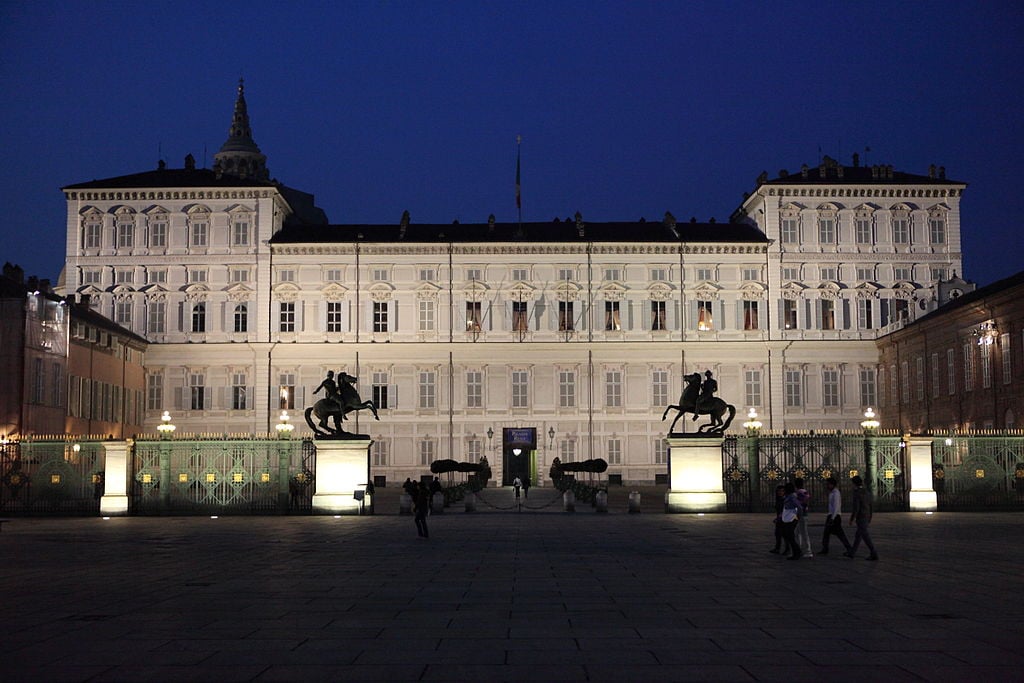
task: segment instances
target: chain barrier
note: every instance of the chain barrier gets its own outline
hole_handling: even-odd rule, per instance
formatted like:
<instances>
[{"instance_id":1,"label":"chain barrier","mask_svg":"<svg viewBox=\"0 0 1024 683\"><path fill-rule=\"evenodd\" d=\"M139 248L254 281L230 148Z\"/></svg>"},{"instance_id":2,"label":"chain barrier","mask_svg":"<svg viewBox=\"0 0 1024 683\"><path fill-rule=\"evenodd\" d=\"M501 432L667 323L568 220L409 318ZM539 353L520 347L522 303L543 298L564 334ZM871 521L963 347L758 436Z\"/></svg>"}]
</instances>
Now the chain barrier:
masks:
<instances>
[{"instance_id":1,"label":"chain barrier","mask_svg":"<svg viewBox=\"0 0 1024 683\"><path fill-rule=\"evenodd\" d=\"M482 496L480 491L476 492L477 499L479 500L491 509L503 511L510 511L518 509L541 510L549 507L559 502L562 498L562 492L556 490L555 495L548 502L534 506L523 503L521 499L509 506L503 506L497 505L487 500Z\"/></svg>"},{"instance_id":2,"label":"chain barrier","mask_svg":"<svg viewBox=\"0 0 1024 683\"><path fill-rule=\"evenodd\" d=\"M516 504L506 507L496 505L487 500L481 494L479 491L475 494L479 500L492 509L499 510L513 510L517 507Z\"/></svg>"}]
</instances>

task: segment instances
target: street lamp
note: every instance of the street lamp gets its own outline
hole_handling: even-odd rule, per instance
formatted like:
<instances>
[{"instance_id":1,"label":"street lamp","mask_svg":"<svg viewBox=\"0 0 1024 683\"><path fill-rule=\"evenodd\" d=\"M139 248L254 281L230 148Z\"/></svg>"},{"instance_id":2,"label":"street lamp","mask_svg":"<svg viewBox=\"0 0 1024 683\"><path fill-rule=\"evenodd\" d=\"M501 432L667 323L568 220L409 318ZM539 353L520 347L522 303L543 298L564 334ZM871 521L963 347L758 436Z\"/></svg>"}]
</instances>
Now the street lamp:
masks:
<instances>
[{"instance_id":1,"label":"street lamp","mask_svg":"<svg viewBox=\"0 0 1024 683\"><path fill-rule=\"evenodd\" d=\"M865 433L864 445L865 459L865 475L864 480L870 494L874 496L875 490L875 483L874 478L877 465L877 457L873 439L880 424L872 407L868 407L864 414L865 419L860 423Z\"/></svg>"},{"instance_id":2,"label":"street lamp","mask_svg":"<svg viewBox=\"0 0 1024 683\"><path fill-rule=\"evenodd\" d=\"M880 425L880 424L872 407L868 407L864 413L865 420L860 423L862 428L866 431L877 429Z\"/></svg>"},{"instance_id":3,"label":"street lamp","mask_svg":"<svg viewBox=\"0 0 1024 683\"><path fill-rule=\"evenodd\" d=\"M552 425L548 430L549 444L549 450L552 446L556 433Z\"/></svg>"},{"instance_id":4,"label":"street lamp","mask_svg":"<svg viewBox=\"0 0 1024 683\"><path fill-rule=\"evenodd\" d=\"M742 426L752 435L756 434L758 430L760 430L763 425L758 419L758 415L755 408L751 407L748 413L748 421L744 422Z\"/></svg>"},{"instance_id":5,"label":"street lamp","mask_svg":"<svg viewBox=\"0 0 1024 683\"><path fill-rule=\"evenodd\" d=\"M288 421L291 419L286 410L282 410L279 423L274 427L278 433L279 437L285 439L289 438L292 432L296 427Z\"/></svg>"},{"instance_id":6,"label":"street lamp","mask_svg":"<svg viewBox=\"0 0 1024 683\"><path fill-rule=\"evenodd\" d=\"M165 410L161 417L161 424L157 425L157 429L160 434L161 438L167 439L170 438L173 433L176 429L175 425L171 423L171 417L169 411Z\"/></svg>"}]
</instances>

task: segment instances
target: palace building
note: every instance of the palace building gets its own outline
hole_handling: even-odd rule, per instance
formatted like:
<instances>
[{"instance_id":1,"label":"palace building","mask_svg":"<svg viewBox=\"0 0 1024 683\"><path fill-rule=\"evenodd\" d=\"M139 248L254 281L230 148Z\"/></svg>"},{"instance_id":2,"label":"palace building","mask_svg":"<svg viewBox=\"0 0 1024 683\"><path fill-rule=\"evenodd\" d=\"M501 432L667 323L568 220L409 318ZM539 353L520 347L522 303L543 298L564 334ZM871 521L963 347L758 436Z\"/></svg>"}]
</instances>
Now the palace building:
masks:
<instances>
[{"instance_id":1,"label":"palace building","mask_svg":"<svg viewBox=\"0 0 1024 683\"><path fill-rule=\"evenodd\" d=\"M371 435L371 472L390 481L420 476L436 458L475 461L486 454L499 479L527 472L543 483L551 460L607 459L611 476L634 482L655 481L666 469L664 408L678 402L685 373L712 370L720 386L719 396L738 410L731 431L738 431L750 408L770 430L854 429L878 398L876 338L936 307L937 283L962 272L959 202L966 183L948 180L940 167L918 176L885 166L844 165L830 159L792 173L764 174L728 222L678 220L669 213L654 221L596 221L580 214L547 222L421 224L406 212L396 224L332 224L309 195L272 180L252 134L241 84L228 137L209 170L186 158L185 164L67 186L67 256L61 291L85 296L98 311L147 340L145 426L151 432L166 409L184 433L271 432L285 409L301 432L308 431L299 414L319 397L311 394L329 369L357 376L360 394L377 402L380 422L366 412L350 415L349 430Z\"/></svg>"}]
</instances>

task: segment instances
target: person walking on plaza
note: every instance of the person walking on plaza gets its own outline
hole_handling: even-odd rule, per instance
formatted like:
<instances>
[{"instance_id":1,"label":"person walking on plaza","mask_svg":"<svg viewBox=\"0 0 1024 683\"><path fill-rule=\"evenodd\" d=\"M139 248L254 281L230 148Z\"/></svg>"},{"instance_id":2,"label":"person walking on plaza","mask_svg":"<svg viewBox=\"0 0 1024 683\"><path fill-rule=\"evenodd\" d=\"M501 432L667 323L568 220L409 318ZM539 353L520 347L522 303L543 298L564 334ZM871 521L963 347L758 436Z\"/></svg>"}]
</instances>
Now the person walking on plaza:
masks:
<instances>
[{"instance_id":1,"label":"person walking on plaza","mask_svg":"<svg viewBox=\"0 0 1024 683\"><path fill-rule=\"evenodd\" d=\"M768 551L774 554L780 554L780 549L784 540L783 531L782 513L786 494L784 485L779 485L776 487L775 510L775 518L773 523L775 539L775 545L773 549ZM791 548L787 539L785 549L781 554L786 555L790 553Z\"/></svg>"},{"instance_id":2,"label":"person walking on plaza","mask_svg":"<svg viewBox=\"0 0 1024 683\"><path fill-rule=\"evenodd\" d=\"M796 537L802 553L809 557L813 557L812 547L807 527L810 498L810 494L804 487L804 482L803 478L798 477L793 480L795 488L795 494L801 506L799 518L796 528Z\"/></svg>"},{"instance_id":3,"label":"person walking on plaza","mask_svg":"<svg viewBox=\"0 0 1024 683\"><path fill-rule=\"evenodd\" d=\"M801 505L796 496L796 488L792 482L786 482L784 490L785 495L781 517L783 538L786 542L788 547L792 550L792 555L787 559L798 560L803 554L795 536L795 532L802 509Z\"/></svg>"},{"instance_id":4,"label":"person walking on plaza","mask_svg":"<svg viewBox=\"0 0 1024 683\"><path fill-rule=\"evenodd\" d=\"M530 478L528 475L527 478L522 481L523 491L523 497L528 499L528 493L530 486Z\"/></svg>"},{"instance_id":5,"label":"person walking on plaza","mask_svg":"<svg viewBox=\"0 0 1024 683\"><path fill-rule=\"evenodd\" d=\"M848 553L852 548L842 528L841 497L835 478L830 477L825 480L829 492L827 516L819 555L827 555L829 551L829 541L831 535L836 535Z\"/></svg>"},{"instance_id":6,"label":"person walking on plaza","mask_svg":"<svg viewBox=\"0 0 1024 683\"><path fill-rule=\"evenodd\" d=\"M520 492L522 485L522 480L518 476L513 479L512 485L514 490L515 498L517 502L520 498Z\"/></svg>"},{"instance_id":7,"label":"person walking on plaza","mask_svg":"<svg viewBox=\"0 0 1024 683\"><path fill-rule=\"evenodd\" d=\"M414 515L418 536L425 538L429 538L429 533L427 525L427 516L430 505L430 493L427 486L421 481L416 490L416 494L414 497Z\"/></svg>"},{"instance_id":8,"label":"person walking on plaza","mask_svg":"<svg viewBox=\"0 0 1024 683\"><path fill-rule=\"evenodd\" d=\"M862 540L870 552L867 560L878 561L878 556L870 535L869 528L872 518L872 503L870 493L863 485L863 480L858 474L850 479L855 487L853 493L853 500L850 520L850 524L856 524L857 529L852 546L844 555L853 559Z\"/></svg>"}]
</instances>

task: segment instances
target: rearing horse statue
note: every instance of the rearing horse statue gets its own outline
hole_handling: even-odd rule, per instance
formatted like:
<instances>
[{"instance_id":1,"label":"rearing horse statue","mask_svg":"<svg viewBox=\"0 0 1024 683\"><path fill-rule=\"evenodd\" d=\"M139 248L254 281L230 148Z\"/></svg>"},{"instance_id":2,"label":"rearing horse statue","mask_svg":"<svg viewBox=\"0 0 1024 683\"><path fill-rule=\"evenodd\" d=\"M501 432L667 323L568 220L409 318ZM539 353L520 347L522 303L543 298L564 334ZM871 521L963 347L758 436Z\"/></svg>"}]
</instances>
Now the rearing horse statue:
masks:
<instances>
[{"instance_id":1,"label":"rearing horse statue","mask_svg":"<svg viewBox=\"0 0 1024 683\"><path fill-rule=\"evenodd\" d=\"M698 372L683 376L686 384L680 398L678 405L668 405L663 414L662 420L666 419L669 411L674 409L678 412L669 429L671 435L678 419L687 412L695 415L694 420L699 415L709 415L712 421L699 427L697 432L711 434L722 434L729 427L735 416L736 410L734 406L717 397L710 397L698 403L701 386L701 376ZM728 411L728 418L723 421L722 416Z\"/></svg>"},{"instance_id":2,"label":"rearing horse statue","mask_svg":"<svg viewBox=\"0 0 1024 683\"><path fill-rule=\"evenodd\" d=\"M341 422L348 413L364 409L370 409L376 420L380 420L373 400L362 401L353 384L359 380L355 377L339 371L337 379L340 383L340 387L336 394L318 400L313 406L306 408L304 415L307 423L316 435L323 436L336 436L347 433L341 426ZM330 418L334 418L334 428L330 427L329 422ZM312 418L315 414L319 425L314 424Z\"/></svg>"}]
</instances>

